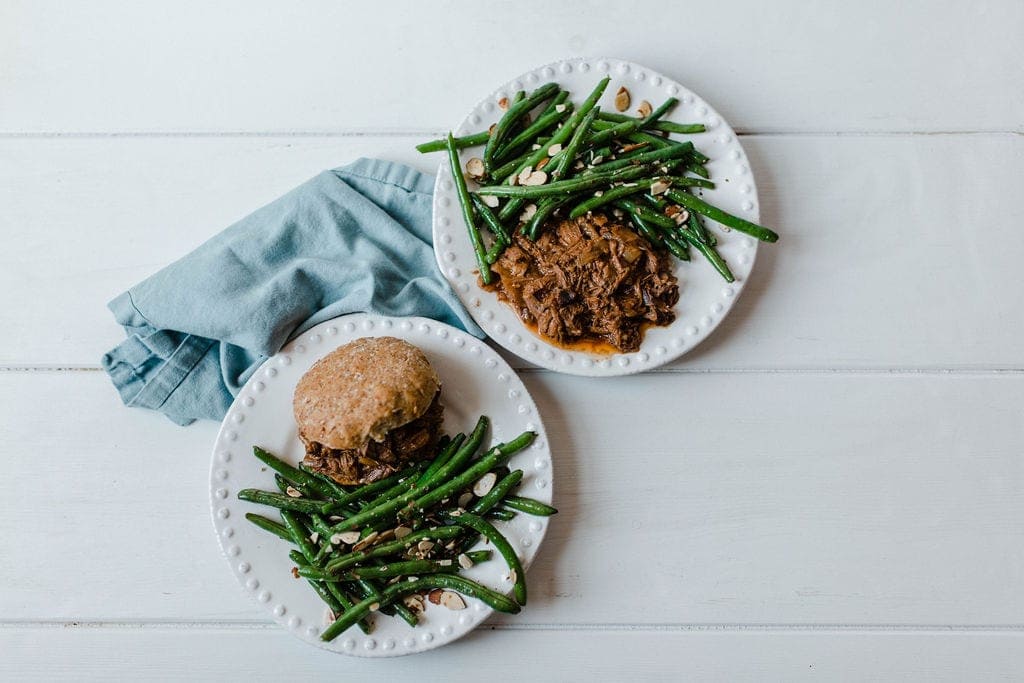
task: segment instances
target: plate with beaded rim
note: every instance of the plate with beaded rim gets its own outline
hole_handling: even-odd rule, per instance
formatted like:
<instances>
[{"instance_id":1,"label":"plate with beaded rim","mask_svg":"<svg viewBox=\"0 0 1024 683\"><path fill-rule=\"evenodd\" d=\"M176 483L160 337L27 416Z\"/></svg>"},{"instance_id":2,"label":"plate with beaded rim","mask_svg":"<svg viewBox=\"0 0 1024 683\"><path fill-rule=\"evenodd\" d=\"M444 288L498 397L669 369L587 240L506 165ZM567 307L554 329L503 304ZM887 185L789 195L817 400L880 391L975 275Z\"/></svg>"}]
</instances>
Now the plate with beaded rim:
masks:
<instances>
[{"instance_id":1,"label":"plate with beaded rim","mask_svg":"<svg viewBox=\"0 0 1024 683\"><path fill-rule=\"evenodd\" d=\"M326 607L306 583L292 578L288 544L249 523L244 516L249 511L279 520L277 510L238 500L236 492L247 487L275 491L274 473L252 455L252 446L259 445L295 466L305 454L293 417L292 400L295 385L313 363L337 347L362 336L394 336L421 348L441 378L445 433L469 432L481 413L491 419L489 442L508 440L528 429L538 434L531 446L513 456L508 467L523 470L522 494L551 504L552 497L552 467L549 443L535 403L514 371L491 347L463 331L426 318L397 318L355 313L320 324L298 336L267 361L247 380L225 417L214 445L210 474L211 517L223 553L244 592L277 623L302 640L331 651L366 657L391 657L429 650L458 639L488 618L493 610L478 600L466 597L467 609L456 611L428 603L416 629L397 618L374 614L374 630L368 636L353 627L328 644L318 638L328 622ZM546 533L548 519L520 514L509 522L495 521L527 568ZM463 572L466 577L504 593L511 592L507 566L496 556Z\"/></svg>"},{"instance_id":2,"label":"plate with beaded rim","mask_svg":"<svg viewBox=\"0 0 1024 683\"><path fill-rule=\"evenodd\" d=\"M479 287L477 265L460 210L458 198L446 158L439 165L433 204L433 235L436 258L441 271L477 323L493 340L522 359L554 371L587 376L614 376L646 371L681 357L707 338L727 315L743 289L753 267L758 246L757 240L705 218L704 223L719 240L718 250L729 265L736 281L728 284L700 255L691 251L691 263L673 259L681 296L674 310L677 319L668 326L646 328L640 349L629 353L600 354L565 349L537 336L495 293ZM716 189L701 191L702 198L728 212L757 223L759 219L758 193L747 156L730 125L703 99L674 80L650 68L635 63L611 58L572 58L541 66L512 79L481 100L452 132L458 137L487 129L501 117L498 102L520 90L530 91L543 83L554 82L570 93L570 100L578 104L605 75L612 79L598 103L604 111L615 111L613 100L620 86L628 88L633 104L647 100L656 106L669 97L676 97L680 102L664 119L672 122L705 124L706 132L684 137L711 159L706 165ZM482 146L460 149L462 167L470 158L482 156ZM477 186L469 178L470 190Z\"/></svg>"}]
</instances>

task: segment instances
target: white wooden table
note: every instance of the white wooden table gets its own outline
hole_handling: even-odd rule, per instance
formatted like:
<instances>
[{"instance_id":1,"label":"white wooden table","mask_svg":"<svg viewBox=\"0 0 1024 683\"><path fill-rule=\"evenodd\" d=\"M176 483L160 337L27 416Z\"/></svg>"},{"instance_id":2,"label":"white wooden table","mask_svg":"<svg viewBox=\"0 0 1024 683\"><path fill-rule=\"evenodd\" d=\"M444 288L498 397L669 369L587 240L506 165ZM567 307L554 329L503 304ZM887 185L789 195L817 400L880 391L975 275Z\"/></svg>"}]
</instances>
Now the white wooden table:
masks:
<instances>
[{"instance_id":1,"label":"white wooden table","mask_svg":"<svg viewBox=\"0 0 1024 683\"><path fill-rule=\"evenodd\" d=\"M982 680L1024 678L1024 277L1024 39L1024 4L1010 0L979 3L705 2L677 8L666 2L366 3L20 2L0 1L0 447L5 481L0 528L0 679L203 679L486 680L493 672L527 681L708 679L733 680L862 679ZM240 591L219 553L207 513L206 480L214 423L180 429L158 415L123 408L97 361L121 337L104 302L232 222L319 171L367 154L432 171L437 157L419 157L411 146L448 128L493 85L540 63L575 54L620 56L661 69L703 95L740 131L761 189L762 217L784 236L763 250L746 294L720 330L696 352L658 373L612 380L588 380L525 368L522 374L545 416L558 466L557 516L532 574L530 608L436 652L390 661L364 661L316 651L274 626Z\"/></svg>"}]
</instances>

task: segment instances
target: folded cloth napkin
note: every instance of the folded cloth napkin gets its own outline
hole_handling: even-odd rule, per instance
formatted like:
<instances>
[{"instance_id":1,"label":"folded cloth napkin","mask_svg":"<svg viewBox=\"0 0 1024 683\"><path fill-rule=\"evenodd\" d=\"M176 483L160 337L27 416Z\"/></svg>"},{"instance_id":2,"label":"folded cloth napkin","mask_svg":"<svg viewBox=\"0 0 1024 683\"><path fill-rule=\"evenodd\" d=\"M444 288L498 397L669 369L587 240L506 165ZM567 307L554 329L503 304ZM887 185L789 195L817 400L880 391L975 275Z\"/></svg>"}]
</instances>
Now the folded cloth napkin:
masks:
<instances>
[{"instance_id":1,"label":"folded cloth napkin","mask_svg":"<svg viewBox=\"0 0 1024 683\"><path fill-rule=\"evenodd\" d=\"M108 306L129 337L103 357L102 363L126 405L158 410L182 426L198 418L221 419L240 388L265 358L277 352L289 339L323 321L354 311L399 316L417 315L437 319L483 337L438 270L431 246L431 212L432 178L404 165L362 158L349 166L324 172L223 231L186 256L115 298Z\"/></svg>"}]
</instances>

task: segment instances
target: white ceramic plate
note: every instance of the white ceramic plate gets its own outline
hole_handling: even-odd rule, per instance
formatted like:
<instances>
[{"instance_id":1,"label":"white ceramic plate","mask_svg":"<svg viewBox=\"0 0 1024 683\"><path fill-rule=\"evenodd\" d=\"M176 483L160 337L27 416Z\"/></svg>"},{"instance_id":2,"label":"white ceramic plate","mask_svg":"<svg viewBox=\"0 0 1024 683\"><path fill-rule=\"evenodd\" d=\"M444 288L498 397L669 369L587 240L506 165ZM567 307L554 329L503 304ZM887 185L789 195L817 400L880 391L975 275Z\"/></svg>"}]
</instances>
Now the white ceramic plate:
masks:
<instances>
[{"instance_id":1,"label":"white ceramic plate","mask_svg":"<svg viewBox=\"0 0 1024 683\"><path fill-rule=\"evenodd\" d=\"M639 352L606 356L566 350L543 341L525 326L511 308L499 302L495 294L481 289L477 283L478 272L446 159L440 165L436 182L433 209L433 236L437 263L475 320L491 338L521 358L555 371L592 376L621 375L644 371L678 358L706 338L728 313L743 288L755 261L757 240L705 219L705 223L719 238L718 249L735 275L736 282L729 284L693 249L691 263L675 262L681 291L674 324L647 329ZM599 104L605 111L614 111L613 98L620 86L625 86L632 94L633 110L644 98L656 106L672 95L681 101L666 119L681 123L704 123L708 131L688 137L711 161L706 165L717 188L703 191L702 198L723 209L757 223L759 216L757 191L747 158L733 130L707 102L675 81L647 67L620 60L604 58L576 58L541 66L512 79L482 100L455 130L456 137L486 129L500 117L497 101L522 89L529 91L551 80L570 92L570 100L578 104L606 74L613 77ZM461 150L462 165L472 156L481 156L482 147Z\"/></svg>"},{"instance_id":2,"label":"white ceramic plate","mask_svg":"<svg viewBox=\"0 0 1024 683\"><path fill-rule=\"evenodd\" d=\"M507 440L528 429L539 433L532 445L512 458L508 466L524 470L522 494L550 503L552 494L552 467L547 436L533 400L513 370L488 345L446 324L423 318L392 318L355 313L319 325L301 335L264 363L238 394L223 422L214 447L210 480L211 515L221 548L243 590L278 623L303 640L329 650L367 657L397 656L432 649L461 637L488 617L492 610L477 599L467 599L468 609L457 611L429 604L415 630L397 618L374 614L375 630L368 636L354 627L329 644L318 638L325 625L325 606L306 582L292 578L288 544L245 521L244 514L250 511L279 520L275 509L236 500L236 493L245 487L276 491L273 473L251 454L253 445L259 445L295 465L305 454L292 416L292 395L298 380L317 360L347 341L366 336L395 336L422 348L442 380L442 401L445 407L444 430L450 434L470 431L481 413L491 418L491 441ZM527 567L546 533L547 519L520 514L510 522L496 522ZM472 568L464 575L502 592L510 592L511 584L504 578L508 570L498 555Z\"/></svg>"}]
</instances>

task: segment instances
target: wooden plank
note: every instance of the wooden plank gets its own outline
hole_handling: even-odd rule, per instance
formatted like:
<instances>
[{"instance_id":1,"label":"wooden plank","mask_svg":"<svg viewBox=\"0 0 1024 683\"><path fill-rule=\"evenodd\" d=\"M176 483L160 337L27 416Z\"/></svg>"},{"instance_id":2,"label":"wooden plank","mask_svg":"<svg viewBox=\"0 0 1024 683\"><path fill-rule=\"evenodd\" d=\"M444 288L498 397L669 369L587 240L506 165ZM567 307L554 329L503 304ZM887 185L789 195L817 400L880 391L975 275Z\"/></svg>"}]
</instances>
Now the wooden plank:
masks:
<instances>
[{"instance_id":1,"label":"wooden plank","mask_svg":"<svg viewBox=\"0 0 1024 683\"><path fill-rule=\"evenodd\" d=\"M910 375L805 373L650 375L604 382L537 372L525 376L549 429L557 470L556 517L531 575L531 604L508 624L909 624L1014 625L1024 611L1024 498L1019 446L1024 440L1024 376L1017 374ZM0 614L4 620L115 621L166 619L180 621L265 620L234 582L217 549L207 512L207 465L214 424L179 429L155 415L123 409L102 373L0 372L0 458L7 467L6 514L1 515Z\"/></svg>"},{"instance_id":2,"label":"wooden plank","mask_svg":"<svg viewBox=\"0 0 1024 683\"><path fill-rule=\"evenodd\" d=\"M1013 135L928 136L754 136L743 139L760 182L763 220L780 228L782 241L763 247L749 287L721 328L701 347L674 366L690 370L784 368L1021 368L1024 357L1014 336L1004 332L1024 326L1024 281L1014 276L1024 255L1017 227L1024 222L1024 205L1013 201L1017 179L1024 176L1024 137ZM228 224L320 171L363 155L376 155L432 170L437 158L420 156L410 148L419 137L356 137L334 138L109 138L0 141L0 229L7 238L0 259L0 365L96 365L101 354L120 340L122 334L102 306L107 300L186 252Z\"/></svg>"},{"instance_id":3,"label":"wooden plank","mask_svg":"<svg viewBox=\"0 0 1024 683\"><path fill-rule=\"evenodd\" d=\"M571 55L620 55L663 71L699 92L739 128L751 131L1023 130L1024 90L1006 86L1020 82L1024 6L1009 0L977 6L963 3L936 11L930 3L903 4L896 12L883 2L806 4L795 0L772 3L709 3L698 11L677 12L654 0L635 1L629 9L642 19L643 30L627 30L616 3L522 1L495 7L407 0L355 7L320 0L297 9L266 1L216 6L194 1L161 6L124 0L76 7L54 1L5 3L2 18L5 69L0 74L0 87L9 106L0 107L0 131L331 130L442 130L459 120L472 104L506 80L530 68Z\"/></svg>"},{"instance_id":4,"label":"wooden plank","mask_svg":"<svg viewBox=\"0 0 1024 683\"><path fill-rule=\"evenodd\" d=\"M22 628L0 629L0 647L5 653L6 680L101 681L113 679L188 681L214 679L280 680L284 671L290 678L312 680L343 677L368 683L413 680L477 681L495 671L513 671L516 678L534 681L616 680L786 681L843 680L1013 681L1024 675L1020 649L1024 644L1020 633L850 633L604 631L478 631L453 644L425 655L370 661L316 650L276 629L207 628L200 630L169 628Z\"/></svg>"}]
</instances>

